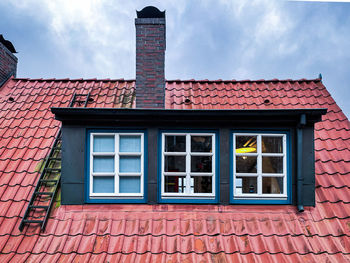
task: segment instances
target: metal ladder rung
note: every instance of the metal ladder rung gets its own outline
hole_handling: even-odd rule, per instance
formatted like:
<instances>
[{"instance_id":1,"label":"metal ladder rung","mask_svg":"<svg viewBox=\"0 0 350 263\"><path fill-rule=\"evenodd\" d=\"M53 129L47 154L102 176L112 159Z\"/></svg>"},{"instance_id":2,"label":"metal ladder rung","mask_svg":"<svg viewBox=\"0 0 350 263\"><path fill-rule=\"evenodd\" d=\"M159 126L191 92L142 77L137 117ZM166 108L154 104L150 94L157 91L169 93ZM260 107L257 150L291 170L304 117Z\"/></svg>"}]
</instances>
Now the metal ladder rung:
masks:
<instances>
[{"instance_id":1,"label":"metal ladder rung","mask_svg":"<svg viewBox=\"0 0 350 263\"><path fill-rule=\"evenodd\" d=\"M36 192L33 194L38 195L47 195L51 196L54 194L51 192Z\"/></svg>"},{"instance_id":2,"label":"metal ladder rung","mask_svg":"<svg viewBox=\"0 0 350 263\"><path fill-rule=\"evenodd\" d=\"M57 172L55 173L61 172L61 169L57 168L45 168L45 171L50 172Z\"/></svg>"},{"instance_id":3,"label":"metal ladder rung","mask_svg":"<svg viewBox=\"0 0 350 263\"><path fill-rule=\"evenodd\" d=\"M43 220L30 220L24 219L23 222L26 223L41 223L39 224L43 223Z\"/></svg>"},{"instance_id":4,"label":"metal ladder rung","mask_svg":"<svg viewBox=\"0 0 350 263\"><path fill-rule=\"evenodd\" d=\"M57 183L58 181L59 180L49 179L40 179L40 182L43 183Z\"/></svg>"},{"instance_id":5,"label":"metal ladder rung","mask_svg":"<svg viewBox=\"0 0 350 263\"><path fill-rule=\"evenodd\" d=\"M48 209L49 206L45 206L35 205L31 205L30 208L34 209L32 208L37 209Z\"/></svg>"},{"instance_id":6,"label":"metal ladder rung","mask_svg":"<svg viewBox=\"0 0 350 263\"><path fill-rule=\"evenodd\" d=\"M50 157L49 160L52 161L61 161L61 158L54 157Z\"/></svg>"}]
</instances>

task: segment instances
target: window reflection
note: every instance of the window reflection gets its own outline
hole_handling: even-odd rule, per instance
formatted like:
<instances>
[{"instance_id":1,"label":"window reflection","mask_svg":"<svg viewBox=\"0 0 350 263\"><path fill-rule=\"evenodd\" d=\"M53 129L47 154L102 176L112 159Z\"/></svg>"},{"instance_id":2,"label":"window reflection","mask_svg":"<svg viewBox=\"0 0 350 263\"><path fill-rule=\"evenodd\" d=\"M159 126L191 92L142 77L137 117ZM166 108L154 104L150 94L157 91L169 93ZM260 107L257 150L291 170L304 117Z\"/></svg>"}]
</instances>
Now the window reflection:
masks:
<instances>
[{"instance_id":1,"label":"window reflection","mask_svg":"<svg viewBox=\"0 0 350 263\"><path fill-rule=\"evenodd\" d=\"M237 194L252 194L257 193L257 177L236 177L235 183L236 191Z\"/></svg>"},{"instance_id":2,"label":"window reflection","mask_svg":"<svg viewBox=\"0 0 350 263\"><path fill-rule=\"evenodd\" d=\"M191 152L212 152L212 137L210 136L191 136Z\"/></svg>"},{"instance_id":3,"label":"window reflection","mask_svg":"<svg viewBox=\"0 0 350 263\"><path fill-rule=\"evenodd\" d=\"M263 177L262 186L263 189L262 190L264 194L279 194L283 193L283 178L281 177Z\"/></svg>"}]
</instances>

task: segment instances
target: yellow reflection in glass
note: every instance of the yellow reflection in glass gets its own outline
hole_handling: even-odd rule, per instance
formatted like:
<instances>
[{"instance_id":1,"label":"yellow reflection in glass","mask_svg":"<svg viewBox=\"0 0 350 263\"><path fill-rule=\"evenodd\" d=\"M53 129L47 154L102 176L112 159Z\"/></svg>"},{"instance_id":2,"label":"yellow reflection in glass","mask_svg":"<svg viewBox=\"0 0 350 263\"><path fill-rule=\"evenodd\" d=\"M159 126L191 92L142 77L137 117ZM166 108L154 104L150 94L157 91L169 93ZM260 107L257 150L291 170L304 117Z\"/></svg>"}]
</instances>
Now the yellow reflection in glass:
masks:
<instances>
[{"instance_id":1,"label":"yellow reflection in glass","mask_svg":"<svg viewBox=\"0 0 350 263\"><path fill-rule=\"evenodd\" d=\"M236 149L236 153L245 153L256 152L256 148L252 147L243 147L245 148L240 148Z\"/></svg>"}]
</instances>

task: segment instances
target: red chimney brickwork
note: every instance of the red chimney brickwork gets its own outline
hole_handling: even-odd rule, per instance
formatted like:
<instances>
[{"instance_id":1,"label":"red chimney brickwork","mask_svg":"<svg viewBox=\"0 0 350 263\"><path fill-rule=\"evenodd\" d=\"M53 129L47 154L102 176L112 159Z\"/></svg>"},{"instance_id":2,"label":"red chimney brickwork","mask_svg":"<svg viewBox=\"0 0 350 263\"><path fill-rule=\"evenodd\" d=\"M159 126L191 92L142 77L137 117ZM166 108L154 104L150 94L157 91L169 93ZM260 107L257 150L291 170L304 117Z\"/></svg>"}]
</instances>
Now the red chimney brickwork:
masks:
<instances>
[{"instance_id":1,"label":"red chimney brickwork","mask_svg":"<svg viewBox=\"0 0 350 263\"><path fill-rule=\"evenodd\" d=\"M135 19L136 33L136 108L164 108L165 94L165 51L166 47L165 30L165 10L163 13L154 7L146 7L137 13L137 18Z\"/></svg>"},{"instance_id":2,"label":"red chimney brickwork","mask_svg":"<svg viewBox=\"0 0 350 263\"><path fill-rule=\"evenodd\" d=\"M10 77L13 75L16 76L17 64L18 60L16 56L12 54L13 50L15 52L14 48L10 42L6 40L0 34L0 86ZM12 51L8 50L12 48Z\"/></svg>"}]
</instances>

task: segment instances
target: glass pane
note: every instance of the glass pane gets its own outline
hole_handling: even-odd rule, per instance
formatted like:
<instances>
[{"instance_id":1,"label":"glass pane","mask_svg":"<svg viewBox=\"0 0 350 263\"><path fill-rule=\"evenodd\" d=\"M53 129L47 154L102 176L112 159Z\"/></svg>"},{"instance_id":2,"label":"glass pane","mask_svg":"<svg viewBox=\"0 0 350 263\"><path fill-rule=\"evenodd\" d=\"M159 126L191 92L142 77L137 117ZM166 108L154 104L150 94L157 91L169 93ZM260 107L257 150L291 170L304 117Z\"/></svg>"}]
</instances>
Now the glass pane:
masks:
<instances>
[{"instance_id":1,"label":"glass pane","mask_svg":"<svg viewBox=\"0 0 350 263\"><path fill-rule=\"evenodd\" d=\"M185 152L186 150L186 136L167 136L169 135L165 136L165 151L168 152Z\"/></svg>"},{"instance_id":2,"label":"glass pane","mask_svg":"<svg viewBox=\"0 0 350 263\"><path fill-rule=\"evenodd\" d=\"M183 176L165 176L165 192L168 193L184 193L185 191L185 177Z\"/></svg>"},{"instance_id":3,"label":"glass pane","mask_svg":"<svg viewBox=\"0 0 350 263\"><path fill-rule=\"evenodd\" d=\"M110 176L94 176L93 179L93 193L114 193L114 177Z\"/></svg>"},{"instance_id":4,"label":"glass pane","mask_svg":"<svg viewBox=\"0 0 350 263\"><path fill-rule=\"evenodd\" d=\"M257 151L257 136L236 136L236 153L256 153Z\"/></svg>"},{"instance_id":5,"label":"glass pane","mask_svg":"<svg viewBox=\"0 0 350 263\"><path fill-rule=\"evenodd\" d=\"M212 193L212 177L210 176L192 176L191 179L191 193Z\"/></svg>"},{"instance_id":6,"label":"glass pane","mask_svg":"<svg viewBox=\"0 0 350 263\"><path fill-rule=\"evenodd\" d=\"M114 152L114 136L94 136L93 139L93 151L96 152Z\"/></svg>"},{"instance_id":7,"label":"glass pane","mask_svg":"<svg viewBox=\"0 0 350 263\"><path fill-rule=\"evenodd\" d=\"M238 194L242 194L257 193L257 177L236 177L235 183L236 193Z\"/></svg>"},{"instance_id":8,"label":"glass pane","mask_svg":"<svg viewBox=\"0 0 350 263\"><path fill-rule=\"evenodd\" d=\"M262 180L262 190L263 194L282 194L283 192L283 177L263 177Z\"/></svg>"},{"instance_id":9,"label":"glass pane","mask_svg":"<svg viewBox=\"0 0 350 263\"><path fill-rule=\"evenodd\" d=\"M265 153L283 153L283 144L282 137L278 137L262 136L262 152Z\"/></svg>"},{"instance_id":10,"label":"glass pane","mask_svg":"<svg viewBox=\"0 0 350 263\"><path fill-rule=\"evenodd\" d=\"M140 193L140 181L141 181L139 176L120 176L119 181L119 192L122 193Z\"/></svg>"},{"instance_id":11,"label":"glass pane","mask_svg":"<svg viewBox=\"0 0 350 263\"><path fill-rule=\"evenodd\" d=\"M262 160L262 172L265 173L283 173L283 157L264 157L263 155Z\"/></svg>"},{"instance_id":12,"label":"glass pane","mask_svg":"<svg viewBox=\"0 0 350 263\"><path fill-rule=\"evenodd\" d=\"M212 136L191 136L191 152L212 152Z\"/></svg>"},{"instance_id":13,"label":"glass pane","mask_svg":"<svg viewBox=\"0 0 350 263\"><path fill-rule=\"evenodd\" d=\"M120 152L141 152L141 136L129 136L121 135L120 138Z\"/></svg>"},{"instance_id":14,"label":"glass pane","mask_svg":"<svg viewBox=\"0 0 350 263\"><path fill-rule=\"evenodd\" d=\"M212 171L212 156L191 156L191 172L207 172L211 173Z\"/></svg>"},{"instance_id":15,"label":"glass pane","mask_svg":"<svg viewBox=\"0 0 350 263\"><path fill-rule=\"evenodd\" d=\"M257 157L255 156L236 156L236 172L239 173L257 173Z\"/></svg>"},{"instance_id":16,"label":"glass pane","mask_svg":"<svg viewBox=\"0 0 350 263\"><path fill-rule=\"evenodd\" d=\"M165 164L164 169L165 167L165 172L185 172L186 170L186 156L165 156Z\"/></svg>"},{"instance_id":17,"label":"glass pane","mask_svg":"<svg viewBox=\"0 0 350 263\"><path fill-rule=\"evenodd\" d=\"M131 172L129 173L136 172L138 173L141 172L141 158L137 156L120 156L119 159L119 166L120 164L119 171L122 172L126 172L124 173Z\"/></svg>"},{"instance_id":18,"label":"glass pane","mask_svg":"<svg viewBox=\"0 0 350 263\"><path fill-rule=\"evenodd\" d=\"M93 172L114 172L114 156L94 156L93 159Z\"/></svg>"}]
</instances>

